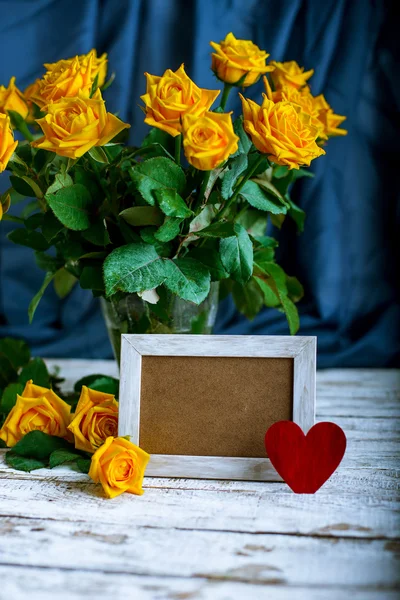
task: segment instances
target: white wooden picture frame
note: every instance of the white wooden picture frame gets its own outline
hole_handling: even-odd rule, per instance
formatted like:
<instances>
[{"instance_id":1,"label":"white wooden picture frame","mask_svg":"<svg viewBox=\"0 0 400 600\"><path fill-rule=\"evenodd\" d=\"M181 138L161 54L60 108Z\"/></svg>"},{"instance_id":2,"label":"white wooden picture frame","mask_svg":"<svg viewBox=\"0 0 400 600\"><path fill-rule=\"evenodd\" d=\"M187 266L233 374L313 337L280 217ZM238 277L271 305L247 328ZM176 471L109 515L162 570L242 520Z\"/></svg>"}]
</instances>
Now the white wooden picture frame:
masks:
<instances>
[{"instance_id":1,"label":"white wooden picture frame","mask_svg":"<svg viewBox=\"0 0 400 600\"><path fill-rule=\"evenodd\" d=\"M119 406L119 436L129 435L133 443L139 445L142 363L142 356L246 357L269 358L293 358L293 405L292 409L293 421L299 425L306 434L315 423L316 337L268 336L158 335L148 335L122 334L120 391ZM267 457L263 458L153 454L151 458L146 472L146 476L245 480L282 481Z\"/></svg>"}]
</instances>

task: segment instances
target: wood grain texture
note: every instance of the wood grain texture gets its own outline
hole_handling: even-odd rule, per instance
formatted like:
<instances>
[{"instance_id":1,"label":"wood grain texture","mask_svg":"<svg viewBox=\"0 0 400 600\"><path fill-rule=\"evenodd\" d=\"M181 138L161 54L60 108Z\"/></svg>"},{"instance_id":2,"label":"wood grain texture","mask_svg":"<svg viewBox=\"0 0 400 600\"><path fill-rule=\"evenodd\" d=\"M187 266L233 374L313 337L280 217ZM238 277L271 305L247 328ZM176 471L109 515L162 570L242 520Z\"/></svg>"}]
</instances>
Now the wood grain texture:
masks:
<instances>
[{"instance_id":1,"label":"wood grain texture","mask_svg":"<svg viewBox=\"0 0 400 600\"><path fill-rule=\"evenodd\" d=\"M145 495L139 498L125 495L113 501L105 500L99 488L84 475L63 467L26 473L14 471L4 464L4 452L0 452L0 600L81 600L86 599L199 600L396 600L399 596L398 564L400 527L399 506L399 408L400 372L392 370L339 370L317 372L317 420L333 420L345 430L349 442L345 457L330 480L314 496L295 496L284 483L155 478L145 478ZM81 377L94 372L118 375L113 361L54 361L47 364L61 364L67 390Z\"/></svg>"}]
</instances>

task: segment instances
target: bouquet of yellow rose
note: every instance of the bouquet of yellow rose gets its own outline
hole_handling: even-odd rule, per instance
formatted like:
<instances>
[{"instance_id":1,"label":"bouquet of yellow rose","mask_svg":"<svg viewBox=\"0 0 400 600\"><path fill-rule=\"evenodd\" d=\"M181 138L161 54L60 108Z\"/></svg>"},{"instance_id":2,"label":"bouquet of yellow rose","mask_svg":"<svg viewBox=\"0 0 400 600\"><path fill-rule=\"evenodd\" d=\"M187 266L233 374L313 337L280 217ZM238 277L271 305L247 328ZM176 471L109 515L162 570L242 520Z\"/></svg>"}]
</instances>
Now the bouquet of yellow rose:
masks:
<instances>
[{"instance_id":1,"label":"bouquet of yellow rose","mask_svg":"<svg viewBox=\"0 0 400 600\"><path fill-rule=\"evenodd\" d=\"M302 231L305 215L289 196L294 180L310 174L306 169L314 159L326 153L322 147L329 137L347 133L338 127L344 118L334 113L322 94L313 97L308 82L314 71L305 71L294 62L267 62L268 54L249 41L237 40L231 33L218 44L213 42L212 69L223 86L219 107L213 108L221 90L200 89L187 75L183 65L175 72L168 70L161 76L146 74L147 88L142 98L145 121L152 128L140 147L127 146L123 141L128 125L106 110L102 94L107 85L107 55L97 56L95 49L86 55L45 65L46 73L22 94L12 78L8 88L0 87L0 170L9 169L11 186L0 198L0 216L22 225L9 235L11 240L35 250L37 263L46 270L45 281L29 307L30 320L47 286L53 280L57 293L63 298L76 283L115 304L130 293L142 296L147 312L129 323L129 332L171 331L171 298L175 295L188 302L200 305L209 295L211 282L222 282L223 292L231 292L239 311L252 319L264 305L284 311L292 334L300 327L295 303L304 295L298 279L287 275L275 260L276 239L266 235L268 221L279 228L288 215ZM231 113L225 111L229 95L233 88L240 88L243 112L233 123ZM265 91L261 105L246 98L244 94L263 75ZM19 218L6 215L11 203L18 201L22 196L34 198ZM15 142L12 129L19 129L27 141Z\"/></svg>"},{"instance_id":2,"label":"bouquet of yellow rose","mask_svg":"<svg viewBox=\"0 0 400 600\"><path fill-rule=\"evenodd\" d=\"M67 464L76 466L81 472L88 473L95 483L101 483L107 497L112 498L126 492L141 495L143 491L142 483L149 456L146 452L125 438L118 438L118 403L115 396L118 392L118 380L100 375L90 375L76 382L73 393L61 396L60 384L62 380L56 374L51 375L42 359L30 357L30 351L25 341L2 337L0 341L0 445L9 448L4 459L11 468L28 472L42 468L52 468Z\"/></svg>"}]
</instances>

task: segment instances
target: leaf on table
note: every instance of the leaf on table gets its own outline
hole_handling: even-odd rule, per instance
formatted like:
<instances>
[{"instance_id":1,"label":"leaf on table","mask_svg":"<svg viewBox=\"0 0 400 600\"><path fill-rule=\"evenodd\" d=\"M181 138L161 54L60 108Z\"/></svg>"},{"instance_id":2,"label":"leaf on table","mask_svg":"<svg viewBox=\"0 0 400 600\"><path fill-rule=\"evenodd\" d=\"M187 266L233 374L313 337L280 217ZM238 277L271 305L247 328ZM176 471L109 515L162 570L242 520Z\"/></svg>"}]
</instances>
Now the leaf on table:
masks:
<instances>
[{"instance_id":1,"label":"leaf on table","mask_svg":"<svg viewBox=\"0 0 400 600\"><path fill-rule=\"evenodd\" d=\"M47 460L51 453L59 449L72 450L73 446L65 440L61 438L49 435L40 431L36 430L28 433L13 447L13 453L21 457L33 458L42 461Z\"/></svg>"},{"instance_id":2,"label":"leaf on table","mask_svg":"<svg viewBox=\"0 0 400 600\"><path fill-rule=\"evenodd\" d=\"M47 462L43 461L33 458L21 456L17 454L13 451L8 451L5 456L5 459L8 466L14 469L26 472L30 472L47 466Z\"/></svg>"}]
</instances>

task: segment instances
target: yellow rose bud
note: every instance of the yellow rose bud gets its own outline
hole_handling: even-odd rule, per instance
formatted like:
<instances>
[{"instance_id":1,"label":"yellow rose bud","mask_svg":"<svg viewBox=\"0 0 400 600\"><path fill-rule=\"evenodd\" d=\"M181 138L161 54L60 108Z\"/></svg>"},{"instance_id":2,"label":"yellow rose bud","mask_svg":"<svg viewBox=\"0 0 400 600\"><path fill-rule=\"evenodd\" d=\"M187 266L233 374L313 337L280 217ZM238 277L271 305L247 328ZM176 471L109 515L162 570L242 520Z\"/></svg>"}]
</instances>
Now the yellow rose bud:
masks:
<instances>
[{"instance_id":1,"label":"yellow rose bud","mask_svg":"<svg viewBox=\"0 0 400 600\"><path fill-rule=\"evenodd\" d=\"M15 82L16 77L12 77L7 88L0 86L0 113L5 113L8 111L16 111L24 120L28 114L28 107L24 99L22 92L16 87Z\"/></svg>"},{"instance_id":2,"label":"yellow rose bud","mask_svg":"<svg viewBox=\"0 0 400 600\"><path fill-rule=\"evenodd\" d=\"M42 110L46 111L49 104L54 103L63 98L73 98L79 95L89 97L92 87L94 78L93 73L93 57L89 55L89 60L84 64L80 62L79 57L76 57L70 61L61 61L53 64L51 69L47 71L43 77L39 82L38 88L31 96L32 101L36 103Z\"/></svg>"},{"instance_id":3,"label":"yellow rose bud","mask_svg":"<svg viewBox=\"0 0 400 600\"><path fill-rule=\"evenodd\" d=\"M183 144L185 155L189 163L196 168L203 171L211 170L222 164L232 154L237 151L239 137L234 133L231 116L231 113L220 113L208 112L199 118L190 114L183 117Z\"/></svg>"},{"instance_id":4,"label":"yellow rose bud","mask_svg":"<svg viewBox=\"0 0 400 600\"><path fill-rule=\"evenodd\" d=\"M98 58L96 49L92 49L88 54L78 56L78 57L72 57L68 59L63 59L54 63L45 63L44 66L48 71L58 71L70 68L75 59L77 58L81 66L86 67L91 60L91 67L92 79L93 81L98 74L98 87L102 87L105 83L107 72L107 55L105 52Z\"/></svg>"},{"instance_id":5,"label":"yellow rose bud","mask_svg":"<svg viewBox=\"0 0 400 600\"><path fill-rule=\"evenodd\" d=\"M264 99L261 107L256 103L241 96L242 101L244 121L243 125L245 130L250 136L253 143L260 152L267 154L269 159L279 165L286 165L291 169L297 169L302 165L309 165L312 160L326 152L317 145L318 129L311 124L311 117L301 111L301 107L288 101L274 102L264 95Z\"/></svg>"},{"instance_id":6,"label":"yellow rose bud","mask_svg":"<svg viewBox=\"0 0 400 600\"><path fill-rule=\"evenodd\" d=\"M335 114L333 110L322 94L314 98L314 105L317 112L317 118L322 129L321 139L337 136L342 136L347 135L347 130L338 128L339 126L347 117Z\"/></svg>"},{"instance_id":7,"label":"yellow rose bud","mask_svg":"<svg viewBox=\"0 0 400 600\"><path fill-rule=\"evenodd\" d=\"M152 75L145 73L147 80L147 87L146 94L140 97L145 104L144 111L146 115L145 122L149 125L165 131L175 137L181 133L182 127L181 123L184 115L190 114L196 117L202 116L211 106L219 94L219 90L215 91L198 88L195 83L186 75L183 64L175 73L168 69L164 73L162 77Z\"/></svg>"},{"instance_id":8,"label":"yellow rose bud","mask_svg":"<svg viewBox=\"0 0 400 600\"><path fill-rule=\"evenodd\" d=\"M0 173L5 170L10 159L14 151L18 144L18 142L14 140L14 136L11 128L9 116L4 114L0 113Z\"/></svg>"},{"instance_id":9,"label":"yellow rose bud","mask_svg":"<svg viewBox=\"0 0 400 600\"><path fill-rule=\"evenodd\" d=\"M108 498L113 498L125 492L140 495L144 493L142 485L146 467L150 457L147 453L129 441L124 438L116 438L109 436L105 442L95 453L92 457L89 475L95 483L100 482Z\"/></svg>"},{"instance_id":10,"label":"yellow rose bud","mask_svg":"<svg viewBox=\"0 0 400 600\"><path fill-rule=\"evenodd\" d=\"M296 61L281 62L271 61L271 63L275 68L271 75L275 88L277 89L285 85L293 87L297 89L305 86L307 81L313 74L315 70L304 71L304 67L300 67Z\"/></svg>"},{"instance_id":11,"label":"yellow rose bud","mask_svg":"<svg viewBox=\"0 0 400 600\"><path fill-rule=\"evenodd\" d=\"M50 435L64 438L68 436L67 427L70 421L70 406L51 390L43 387L35 386L31 380L26 383L25 388L21 396L17 394L17 401L15 405L11 410L0 430L0 438L5 442L8 447L12 447L23 437L31 431L38 430Z\"/></svg>"},{"instance_id":12,"label":"yellow rose bud","mask_svg":"<svg viewBox=\"0 0 400 600\"><path fill-rule=\"evenodd\" d=\"M219 79L226 83L233 85L240 84L241 87L247 87L257 82L261 75L267 72L273 71L275 67L266 65L266 59L270 56L251 41L245 40L238 40L232 33L228 33L225 39L218 44L214 42L209 43L215 51L212 55L212 70Z\"/></svg>"},{"instance_id":13,"label":"yellow rose bud","mask_svg":"<svg viewBox=\"0 0 400 600\"><path fill-rule=\"evenodd\" d=\"M99 88L93 97L89 98L84 95L80 94L75 98L64 98L53 104L48 104L46 117L36 120L45 135L31 144L32 146L51 151L59 155L76 159L80 157L93 147L105 145L124 129L131 126L123 122L111 113L106 112L104 101Z\"/></svg>"},{"instance_id":14,"label":"yellow rose bud","mask_svg":"<svg viewBox=\"0 0 400 600\"><path fill-rule=\"evenodd\" d=\"M113 395L93 390L83 385L81 395L73 419L68 428L73 433L75 440L75 448L93 453L98 447L102 445L109 436L116 436L118 431L118 404Z\"/></svg>"}]
</instances>

